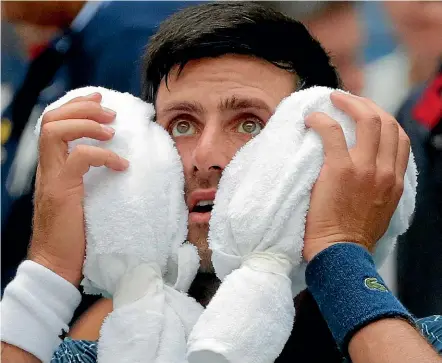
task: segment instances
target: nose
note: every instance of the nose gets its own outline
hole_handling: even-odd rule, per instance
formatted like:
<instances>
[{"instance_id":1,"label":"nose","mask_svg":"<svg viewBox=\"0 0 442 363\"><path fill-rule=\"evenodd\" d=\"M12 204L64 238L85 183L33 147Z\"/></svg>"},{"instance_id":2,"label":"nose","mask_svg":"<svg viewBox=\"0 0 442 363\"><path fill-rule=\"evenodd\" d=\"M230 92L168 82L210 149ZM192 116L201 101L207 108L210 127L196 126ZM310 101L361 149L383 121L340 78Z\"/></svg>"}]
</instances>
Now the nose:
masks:
<instances>
[{"instance_id":1,"label":"nose","mask_svg":"<svg viewBox=\"0 0 442 363\"><path fill-rule=\"evenodd\" d=\"M219 127L212 127L206 126L200 136L197 144L192 154L192 159L194 168L201 172L208 173L214 171L222 171L226 167L230 160L228 153L228 143L225 136Z\"/></svg>"}]
</instances>

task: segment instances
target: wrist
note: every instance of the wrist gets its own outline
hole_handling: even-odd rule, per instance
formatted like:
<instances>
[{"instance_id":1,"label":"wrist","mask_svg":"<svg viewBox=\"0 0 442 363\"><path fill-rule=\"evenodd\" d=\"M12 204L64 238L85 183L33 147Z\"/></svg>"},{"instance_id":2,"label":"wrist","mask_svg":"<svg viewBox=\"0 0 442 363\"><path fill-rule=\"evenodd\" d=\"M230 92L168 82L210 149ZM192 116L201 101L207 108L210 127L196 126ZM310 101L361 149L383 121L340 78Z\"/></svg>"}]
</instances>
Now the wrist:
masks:
<instances>
[{"instance_id":1,"label":"wrist","mask_svg":"<svg viewBox=\"0 0 442 363\"><path fill-rule=\"evenodd\" d=\"M318 254L330 247L340 243L349 243L347 242L320 242L316 243L308 243L306 247L306 245L304 245L303 256L307 263L308 263L314 259Z\"/></svg>"},{"instance_id":2,"label":"wrist","mask_svg":"<svg viewBox=\"0 0 442 363\"><path fill-rule=\"evenodd\" d=\"M80 270L63 266L63 261L57 262L57 259L53 257L48 257L43 254L35 254L30 251L28 257L29 260L34 262L46 268L59 276L71 284L78 289L80 285L82 278L82 271Z\"/></svg>"},{"instance_id":3,"label":"wrist","mask_svg":"<svg viewBox=\"0 0 442 363\"><path fill-rule=\"evenodd\" d=\"M401 318L411 322L412 318L409 313L387 288L377 272L371 255L364 247L351 243L339 243L325 249L314 257L306 267L306 281L309 290L312 294L339 347L343 353L347 354L348 343L355 333L367 325L375 321L386 318Z\"/></svg>"},{"instance_id":4,"label":"wrist","mask_svg":"<svg viewBox=\"0 0 442 363\"><path fill-rule=\"evenodd\" d=\"M59 336L69 330L68 324L72 318L74 312L81 300L81 294L77 289L64 279L41 265L29 260L23 262L18 268L16 277L6 288L1 302L2 318L2 341L19 348L33 355L44 362L49 361L53 353L61 341Z\"/></svg>"}]
</instances>

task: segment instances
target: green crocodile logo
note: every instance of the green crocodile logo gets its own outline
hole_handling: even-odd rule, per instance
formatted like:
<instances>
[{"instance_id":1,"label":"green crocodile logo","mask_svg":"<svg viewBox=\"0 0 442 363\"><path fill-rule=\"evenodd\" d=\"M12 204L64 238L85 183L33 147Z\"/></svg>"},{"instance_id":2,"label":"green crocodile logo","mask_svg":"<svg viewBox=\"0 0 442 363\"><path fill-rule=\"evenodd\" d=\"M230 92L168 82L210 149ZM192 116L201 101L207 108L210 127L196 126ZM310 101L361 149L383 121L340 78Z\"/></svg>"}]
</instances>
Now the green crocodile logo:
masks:
<instances>
[{"instance_id":1,"label":"green crocodile logo","mask_svg":"<svg viewBox=\"0 0 442 363\"><path fill-rule=\"evenodd\" d=\"M380 283L377 278L371 277L369 278L365 278L364 283L364 284L367 288L371 290L384 292L388 291L384 284Z\"/></svg>"}]
</instances>

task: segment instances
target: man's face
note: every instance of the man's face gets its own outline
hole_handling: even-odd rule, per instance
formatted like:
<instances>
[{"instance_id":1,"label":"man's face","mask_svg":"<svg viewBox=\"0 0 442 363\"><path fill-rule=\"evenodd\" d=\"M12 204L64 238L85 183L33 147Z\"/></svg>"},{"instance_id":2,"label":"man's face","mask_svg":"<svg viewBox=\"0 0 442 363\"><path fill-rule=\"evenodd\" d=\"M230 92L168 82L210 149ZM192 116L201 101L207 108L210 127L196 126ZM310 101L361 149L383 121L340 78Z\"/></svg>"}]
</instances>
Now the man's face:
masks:
<instances>
[{"instance_id":1,"label":"man's face","mask_svg":"<svg viewBox=\"0 0 442 363\"><path fill-rule=\"evenodd\" d=\"M227 55L221 57L196 60L187 64L179 75L176 68L172 70L167 83L163 80L159 88L155 106L158 121L170 134L174 139L183 163L185 178L185 197L189 212L189 223L188 240L199 249L202 270L211 271L210 253L207 241L211 207L222 172L238 150L264 127L280 101L292 93L296 83L296 76L265 61L250 57L235 55Z\"/></svg>"}]
</instances>

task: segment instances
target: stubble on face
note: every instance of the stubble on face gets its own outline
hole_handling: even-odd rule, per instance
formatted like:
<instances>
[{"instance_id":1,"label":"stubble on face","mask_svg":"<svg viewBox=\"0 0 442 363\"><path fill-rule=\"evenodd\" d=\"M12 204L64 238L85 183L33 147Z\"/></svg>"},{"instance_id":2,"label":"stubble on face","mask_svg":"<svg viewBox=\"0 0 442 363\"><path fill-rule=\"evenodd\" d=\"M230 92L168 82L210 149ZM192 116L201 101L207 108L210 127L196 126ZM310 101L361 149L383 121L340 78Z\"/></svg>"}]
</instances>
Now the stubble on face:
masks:
<instances>
[{"instance_id":1,"label":"stubble on face","mask_svg":"<svg viewBox=\"0 0 442 363\"><path fill-rule=\"evenodd\" d=\"M189 223L188 230L187 240L197 248L200 258L200 272L209 273L213 273L214 271L211 259L211 251L209 248L208 240L209 228L209 223ZM185 173L185 199L187 200L188 196L194 191L198 189L204 189L217 188L222 173L216 174L212 174L207 177L203 177L195 171L189 173Z\"/></svg>"}]
</instances>

